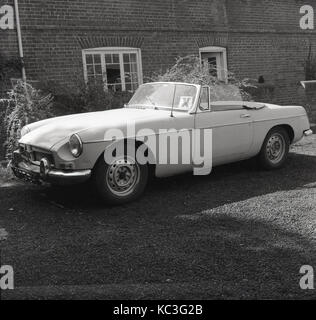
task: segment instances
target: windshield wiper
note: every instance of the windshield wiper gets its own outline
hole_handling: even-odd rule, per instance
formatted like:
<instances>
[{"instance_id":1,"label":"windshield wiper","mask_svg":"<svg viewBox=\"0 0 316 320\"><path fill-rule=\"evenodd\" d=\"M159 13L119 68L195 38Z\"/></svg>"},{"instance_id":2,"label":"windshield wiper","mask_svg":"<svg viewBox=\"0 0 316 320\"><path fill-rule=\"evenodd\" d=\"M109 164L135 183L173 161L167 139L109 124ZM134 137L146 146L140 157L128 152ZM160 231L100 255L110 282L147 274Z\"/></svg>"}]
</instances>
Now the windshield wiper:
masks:
<instances>
[{"instance_id":1,"label":"windshield wiper","mask_svg":"<svg viewBox=\"0 0 316 320\"><path fill-rule=\"evenodd\" d=\"M142 109L146 109L146 107L143 103L142 105L136 104L127 104L126 107L133 108ZM151 107L156 110L158 110L158 108L154 101L148 96L145 97L145 98L149 103L150 101L150 107Z\"/></svg>"},{"instance_id":2,"label":"windshield wiper","mask_svg":"<svg viewBox=\"0 0 316 320\"><path fill-rule=\"evenodd\" d=\"M143 109L145 109L143 106L139 105L129 105L128 103L127 108Z\"/></svg>"}]
</instances>

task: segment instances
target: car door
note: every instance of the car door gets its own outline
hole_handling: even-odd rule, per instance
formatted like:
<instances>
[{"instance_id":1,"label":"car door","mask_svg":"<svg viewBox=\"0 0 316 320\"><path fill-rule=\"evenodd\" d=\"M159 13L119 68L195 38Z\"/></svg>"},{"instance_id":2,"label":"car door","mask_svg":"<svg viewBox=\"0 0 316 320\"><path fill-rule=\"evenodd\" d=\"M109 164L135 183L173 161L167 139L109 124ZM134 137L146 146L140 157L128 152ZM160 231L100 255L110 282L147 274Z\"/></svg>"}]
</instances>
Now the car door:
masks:
<instances>
[{"instance_id":1,"label":"car door","mask_svg":"<svg viewBox=\"0 0 316 320\"><path fill-rule=\"evenodd\" d=\"M242 102L238 103L220 102L221 103L211 105L211 106L207 111L203 105L197 112L195 120L195 129L213 129L213 165L217 165L245 159L251 147L253 140L253 110L247 110L242 107Z\"/></svg>"}]
</instances>

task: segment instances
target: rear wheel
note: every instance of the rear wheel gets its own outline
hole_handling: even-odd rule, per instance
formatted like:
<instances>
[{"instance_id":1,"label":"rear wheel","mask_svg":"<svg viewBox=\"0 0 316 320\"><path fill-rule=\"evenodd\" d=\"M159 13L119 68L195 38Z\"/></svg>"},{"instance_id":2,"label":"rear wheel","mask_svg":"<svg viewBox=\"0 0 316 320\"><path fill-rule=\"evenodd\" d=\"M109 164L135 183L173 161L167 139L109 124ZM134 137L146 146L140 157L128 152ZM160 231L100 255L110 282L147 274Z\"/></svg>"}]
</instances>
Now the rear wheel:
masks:
<instances>
[{"instance_id":1,"label":"rear wheel","mask_svg":"<svg viewBox=\"0 0 316 320\"><path fill-rule=\"evenodd\" d=\"M94 170L93 176L93 180L97 190L102 199L106 202L113 205L120 205L137 199L142 195L148 182L149 172L147 165L141 165L136 161L127 157L124 157L117 159L111 164L107 164L103 158L99 160Z\"/></svg>"},{"instance_id":2,"label":"rear wheel","mask_svg":"<svg viewBox=\"0 0 316 320\"><path fill-rule=\"evenodd\" d=\"M287 132L284 128L278 127L280 128L275 128L270 131L267 136L262 147L261 151L259 155L259 161L262 167L268 170L273 170L278 169L284 166L288 157L290 146L290 140L289 136Z\"/></svg>"}]
</instances>

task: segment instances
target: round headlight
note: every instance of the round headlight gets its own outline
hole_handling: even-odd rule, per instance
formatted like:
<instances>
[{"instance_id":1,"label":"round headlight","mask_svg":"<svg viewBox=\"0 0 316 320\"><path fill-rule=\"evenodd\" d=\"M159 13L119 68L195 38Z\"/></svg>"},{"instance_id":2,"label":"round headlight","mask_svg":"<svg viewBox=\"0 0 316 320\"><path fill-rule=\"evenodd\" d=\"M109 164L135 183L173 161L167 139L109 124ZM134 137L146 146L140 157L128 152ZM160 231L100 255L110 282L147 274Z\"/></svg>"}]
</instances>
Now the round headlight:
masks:
<instances>
[{"instance_id":1,"label":"round headlight","mask_svg":"<svg viewBox=\"0 0 316 320\"><path fill-rule=\"evenodd\" d=\"M75 134L71 136L69 140L69 144L70 150L72 154L74 157L78 157L82 154L83 148L82 142L80 138L77 134Z\"/></svg>"},{"instance_id":2,"label":"round headlight","mask_svg":"<svg viewBox=\"0 0 316 320\"><path fill-rule=\"evenodd\" d=\"M30 131L30 129L26 126L24 126L21 131L21 137L22 137L29 133Z\"/></svg>"}]
</instances>

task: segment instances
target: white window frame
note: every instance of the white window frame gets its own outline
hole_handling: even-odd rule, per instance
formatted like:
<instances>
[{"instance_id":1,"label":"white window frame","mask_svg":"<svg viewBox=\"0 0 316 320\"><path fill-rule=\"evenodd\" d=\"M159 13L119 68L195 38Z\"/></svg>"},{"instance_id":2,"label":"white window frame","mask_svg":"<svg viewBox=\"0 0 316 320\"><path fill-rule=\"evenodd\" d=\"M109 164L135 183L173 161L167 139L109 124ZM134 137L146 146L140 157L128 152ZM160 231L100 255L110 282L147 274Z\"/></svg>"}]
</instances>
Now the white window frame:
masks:
<instances>
[{"instance_id":1,"label":"white window frame","mask_svg":"<svg viewBox=\"0 0 316 320\"><path fill-rule=\"evenodd\" d=\"M211 47L204 47L199 49L199 53L201 64L202 62L202 53L219 53L220 55L220 59L219 63L220 65L220 69L217 70L218 75L218 79L222 81L228 82L228 72L227 53L227 49L223 47L209 46Z\"/></svg>"},{"instance_id":2,"label":"white window frame","mask_svg":"<svg viewBox=\"0 0 316 320\"><path fill-rule=\"evenodd\" d=\"M136 54L138 81L139 86L143 84L142 58L141 53L141 49L137 48L123 47L103 47L99 48L86 49L82 50L82 54L84 73L84 78L86 83L88 83L88 79L86 57L88 55L101 54L101 60L103 79L106 85L106 71L105 54L119 54L120 58L120 68L122 84L122 91L126 91L125 77L124 70L123 54Z\"/></svg>"}]
</instances>

